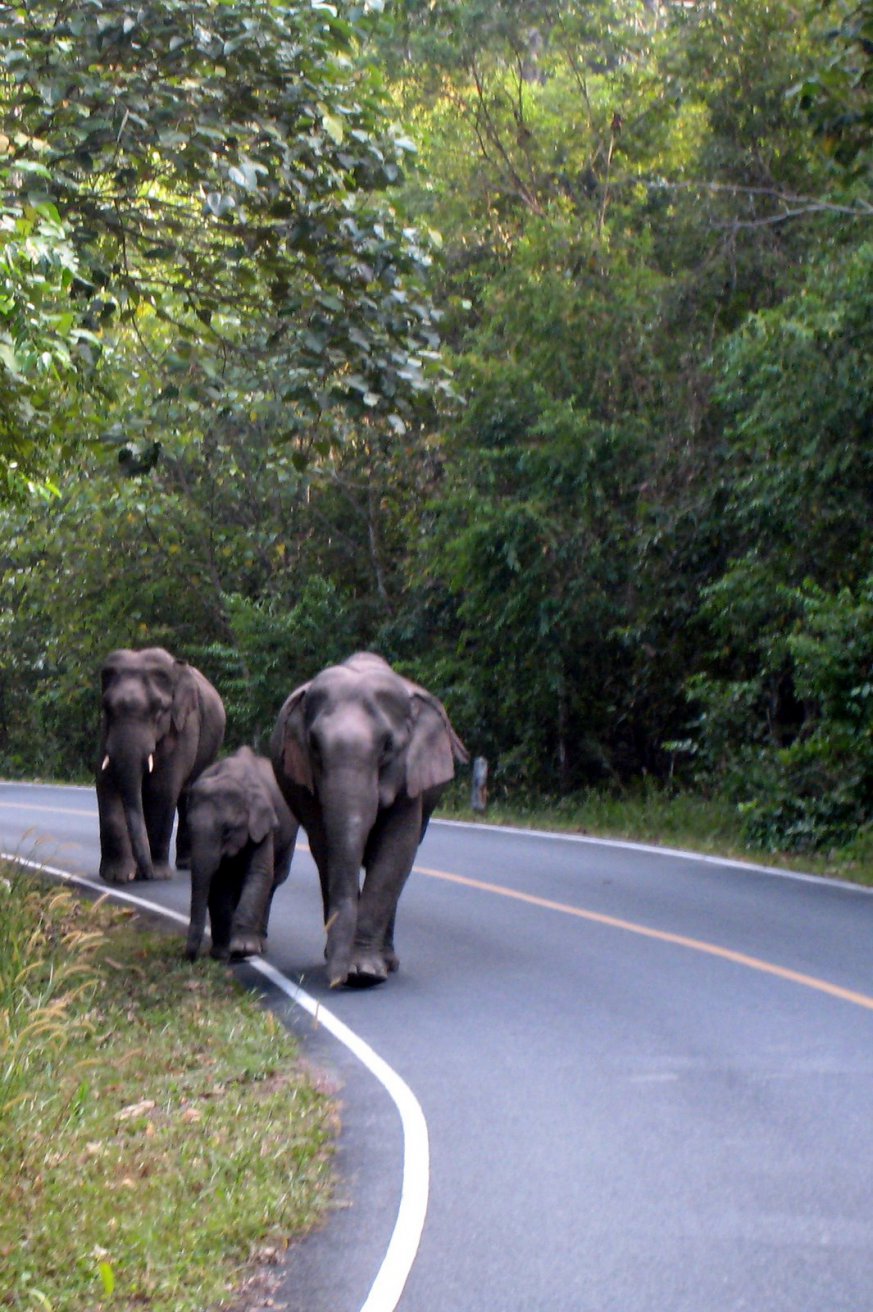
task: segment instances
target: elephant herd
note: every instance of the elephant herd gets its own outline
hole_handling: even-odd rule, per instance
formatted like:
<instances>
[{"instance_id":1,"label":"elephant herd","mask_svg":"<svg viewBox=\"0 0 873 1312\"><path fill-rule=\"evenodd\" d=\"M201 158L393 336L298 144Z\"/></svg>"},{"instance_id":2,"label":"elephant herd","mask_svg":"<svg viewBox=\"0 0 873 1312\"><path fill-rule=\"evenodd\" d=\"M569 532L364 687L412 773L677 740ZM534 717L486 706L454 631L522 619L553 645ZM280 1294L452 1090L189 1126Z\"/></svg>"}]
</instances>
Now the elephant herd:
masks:
<instances>
[{"instance_id":1,"label":"elephant herd","mask_svg":"<svg viewBox=\"0 0 873 1312\"><path fill-rule=\"evenodd\" d=\"M171 877L169 849L177 811L176 868L191 870L191 910L186 952L193 961L201 946L208 909L213 956L238 959L263 951L273 893L288 875L300 824L305 828L319 875L325 921L327 974L330 986L378 984L399 967L393 939L397 903L432 812L457 763L469 759L439 699L395 672L380 656L363 652L324 670L290 694L280 711L271 739L269 760L246 747L223 759L217 759L224 738L225 712L219 693L198 670L161 648L112 651L103 664L100 754L96 777L101 847L100 875L109 884Z\"/></svg>"}]
</instances>

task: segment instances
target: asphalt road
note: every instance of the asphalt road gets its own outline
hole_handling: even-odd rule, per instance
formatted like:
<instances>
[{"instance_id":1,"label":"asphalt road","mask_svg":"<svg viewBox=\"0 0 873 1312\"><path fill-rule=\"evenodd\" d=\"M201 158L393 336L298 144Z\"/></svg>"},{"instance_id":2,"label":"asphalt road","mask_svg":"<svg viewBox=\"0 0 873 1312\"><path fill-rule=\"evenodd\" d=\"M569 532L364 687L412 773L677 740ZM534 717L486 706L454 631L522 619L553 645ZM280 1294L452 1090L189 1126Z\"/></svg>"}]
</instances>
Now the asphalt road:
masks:
<instances>
[{"instance_id":1,"label":"asphalt road","mask_svg":"<svg viewBox=\"0 0 873 1312\"><path fill-rule=\"evenodd\" d=\"M272 996L314 1062L329 1073L343 1103L342 1202L325 1229L293 1251L283 1293L295 1312L471 1312L870 1312L873 1303L873 895L865 890L630 846L433 823L401 903L396 930L401 972L376 990L328 992L324 983L318 885L308 853L301 851L274 904L268 963L301 986L311 1007L327 1008L389 1065L423 1114L429 1151L409 1133L382 1081L319 1020L275 989ZM4 784L0 786L0 850L90 875L98 868L96 808L92 792ZM427 1206L420 1238L414 1225L402 1237L410 1266L401 1297L373 1292L394 1228L416 1190ZM186 913L188 884L182 875L169 884L133 885L135 893Z\"/></svg>"}]
</instances>

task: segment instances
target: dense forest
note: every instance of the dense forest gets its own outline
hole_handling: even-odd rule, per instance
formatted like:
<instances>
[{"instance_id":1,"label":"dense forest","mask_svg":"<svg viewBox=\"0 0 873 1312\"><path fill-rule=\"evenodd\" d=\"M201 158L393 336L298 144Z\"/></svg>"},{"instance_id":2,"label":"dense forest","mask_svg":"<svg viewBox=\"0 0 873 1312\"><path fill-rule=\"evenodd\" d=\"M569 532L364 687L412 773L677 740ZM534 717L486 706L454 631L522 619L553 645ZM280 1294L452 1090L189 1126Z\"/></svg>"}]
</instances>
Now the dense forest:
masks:
<instances>
[{"instance_id":1,"label":"dense forest","mask_svg":"<svg viewBox=\"0 0 873 1312\"><path fill-rule=\"evenodd\" d=\"M442 697L470 750L490 760L492 795L554 797L648 780L732 799L757 845L796 850L845 846L870 820L873 791L873 2L850 0L416 0L285 4L248 0L29 0L0 14L0 772L79 779L93 769L100 658L113 647L160 644L196 663L221 689L229 711L228 746L264 741L289 690L356 648L375 649Z\"/></svg>"}]
</instances>

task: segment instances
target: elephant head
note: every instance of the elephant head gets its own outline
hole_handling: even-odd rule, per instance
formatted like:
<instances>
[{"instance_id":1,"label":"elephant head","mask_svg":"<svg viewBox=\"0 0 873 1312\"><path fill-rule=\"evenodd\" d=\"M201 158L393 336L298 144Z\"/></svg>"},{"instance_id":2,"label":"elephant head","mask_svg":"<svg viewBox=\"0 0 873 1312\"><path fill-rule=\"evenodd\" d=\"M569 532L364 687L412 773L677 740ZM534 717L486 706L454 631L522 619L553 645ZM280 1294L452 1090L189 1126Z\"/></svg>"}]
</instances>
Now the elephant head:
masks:
<instances>
[{"instance_id":1,"label":"elephant head","mask_svg":"<svg viewBox=\"0 0 873 1312\"><path fill-rule=\"evenodd\" d=\"M104 722L102 770L111 768L119 781L128 776L141 779L144 770L152 771L158 743L173 729L177 733L183 729L188 717L197 708L197 688L193 670L186 662L177 660L159 647L136 652L122 649L109 654L101 670L102 708Z\"/></svg>"},{"instance_id":2,"label":"elephant head","mask_svg":"<svg viewBox=\"0 0 873 1312\"><path fill-rule=\"evenodd\" d=\"M437 798L454 774L454 763L468 757L439 699L399 675L379 656L360 652L341 665L329 667L290 695L281 712L272 743L274 769L292 810L306 827L321 879L327 932L328 970L332 986L355 976L359 982L382 979L397 966L393 951L393 924L397 901ZM360 867L367 871L359 901Z\"/></svg>"},{"instance_id":3,"label":"elephant head","mask_svg":"<svg viewBox=\"0 0 873 1312\"><path fill-rule=\"evenodd\" d=\"M154 878L156 863L165 868L176 806L186 782L215 756L224 732L224 712L219 696L198 671L159 647L137 651L121 649L109 654L101 670L102 710L100 757L97 780L101 817L102 870L105 878Z\"/></svg>"}]
</instances>

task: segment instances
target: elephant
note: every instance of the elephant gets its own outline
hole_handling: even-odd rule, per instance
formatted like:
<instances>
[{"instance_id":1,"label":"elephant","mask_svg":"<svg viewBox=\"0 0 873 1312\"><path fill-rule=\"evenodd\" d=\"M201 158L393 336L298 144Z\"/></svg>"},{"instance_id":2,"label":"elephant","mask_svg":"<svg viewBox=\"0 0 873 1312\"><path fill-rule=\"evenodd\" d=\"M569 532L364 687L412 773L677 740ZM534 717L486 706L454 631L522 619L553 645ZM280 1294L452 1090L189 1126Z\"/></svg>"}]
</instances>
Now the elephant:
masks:
<instances>
[{"instance_id":1,"label":"elephant","mask_svg":"<svg viewBox=\"0 0 873 1312\"><path fill-rule=\"evenodd\" d=\"M438 698L396 673L380 655L360 651L341 664L328 667L292 693L281 708L270 744L275 775L290 807L307 832L320 878L327 940L325 953L329 987L373 985L382 982L400 965L393 943L397 903L434 807L454 773L454 764L470 759ZM360 887L361 867L366 873Z\"/></svg>"},{"instance_id":2,"label":"elephant","mask_svg":"<svg viewBox=\"0 0 873 1312\"><path fill-rule=\"evenodd\" d=\"M96 774L101 854L100 875L108 883L170 878L169 852L175 813L180 813L176 845L176 867L185 868L189 862L186 815L187 787L216 758L224 737L225 710L218 692L198 670L158 646L141 650L120 649L109 653L102 666L102 715L99 759Z\"/></svg>"},{"instance_id":3,"label":"elephant","mask_svg":"<svg viewBox=\"0 0 873 1312\"><path fill-rule=\"evenodd\" d=\"M278 788L271 761L246 747L209 767L189 788L188 820L191 848L191 908L186 954L192 961L199 955L208 906L212 941L211 955L221 960L241 959L264 951L270 909L275 889L288 877L299 826Z\"/></svg>"}]
</instances>

